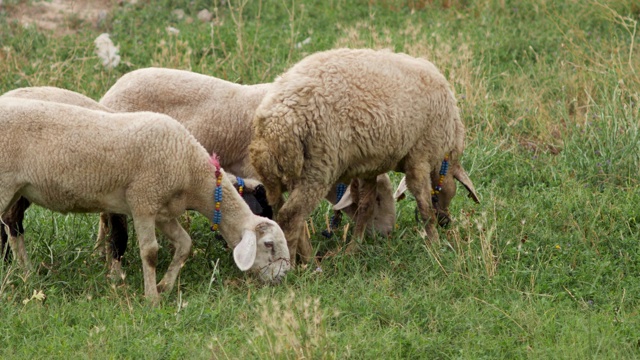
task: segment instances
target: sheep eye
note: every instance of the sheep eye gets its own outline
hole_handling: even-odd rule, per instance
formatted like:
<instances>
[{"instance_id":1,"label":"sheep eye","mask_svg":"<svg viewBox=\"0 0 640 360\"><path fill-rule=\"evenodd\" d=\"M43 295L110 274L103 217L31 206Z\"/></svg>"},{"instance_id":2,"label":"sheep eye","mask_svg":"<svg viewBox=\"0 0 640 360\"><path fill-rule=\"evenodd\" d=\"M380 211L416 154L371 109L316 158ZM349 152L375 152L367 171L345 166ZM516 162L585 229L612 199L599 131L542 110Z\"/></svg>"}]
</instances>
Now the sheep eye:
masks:
<instances>
[{"instance_id":1,"label":"sheep eye","mask_svg":"<svg viewBox=\"0 0 640 360\"><path fill-rule=\"evenodd\" d=\"M266 242L264 242L265 247L270 248L268 249L273 249L274 245L274 243L270 241Z\"/></svg>"}]
</instances>

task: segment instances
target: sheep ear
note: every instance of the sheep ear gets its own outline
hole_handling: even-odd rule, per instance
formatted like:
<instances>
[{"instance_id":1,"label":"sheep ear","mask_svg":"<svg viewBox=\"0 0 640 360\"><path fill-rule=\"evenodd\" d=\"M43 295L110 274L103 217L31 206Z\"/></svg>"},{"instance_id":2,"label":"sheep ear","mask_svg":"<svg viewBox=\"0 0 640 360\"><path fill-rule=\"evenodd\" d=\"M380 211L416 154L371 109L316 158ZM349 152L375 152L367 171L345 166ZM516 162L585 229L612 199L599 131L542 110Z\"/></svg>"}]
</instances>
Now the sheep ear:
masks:
<instances>
[{"instance_id":1,"label":"sheep ear","mask_svg":"<svg viewBox=\"0 0 640 360\"><path fill-rule=\"evenodd\" d=\"M400 201L406 197L405 193L407 189L406 181L406 177L403 177L400 182L394 194L394 199L396 199L396 201Z\"/></svg>"},{"instance_id":2,"label":"sheep ear","mask_svg":"<svg viewBox=\"0 0 640 360\"><path fill-rule=\"evenodd\" d=\"M241 241L233 250L234 261L241 271L245 271L249 269L253 266L256 256L257 246L257 242L256 233L249 230L245 230Z\"/></svg>"},{"instance_id":3,"label":"sheep ear","mask_svg":"<svg viewBox=\"0 0 640 360\"><path fill-rule=\"evenodd\" d=\"M475 201L476 203L480 203L478 194L477 193L472 182L465 171L460 164L456 164L452 166L452 173L455 179L459 181L469 192L469 197Z\"/></svg>"},{"instance_id":4,"label":"sheep ear","mask_svg":"<svg viewBox=\"0 0 640 360\"><path fill-rule=\"evenodd\" d=\"M351 186L347 186L345 192L339 202L334 205L333 208L335 210L341 210L353 204L353 199L351 195L351 191L350 190Z\"/></svg>"}]
</instances>

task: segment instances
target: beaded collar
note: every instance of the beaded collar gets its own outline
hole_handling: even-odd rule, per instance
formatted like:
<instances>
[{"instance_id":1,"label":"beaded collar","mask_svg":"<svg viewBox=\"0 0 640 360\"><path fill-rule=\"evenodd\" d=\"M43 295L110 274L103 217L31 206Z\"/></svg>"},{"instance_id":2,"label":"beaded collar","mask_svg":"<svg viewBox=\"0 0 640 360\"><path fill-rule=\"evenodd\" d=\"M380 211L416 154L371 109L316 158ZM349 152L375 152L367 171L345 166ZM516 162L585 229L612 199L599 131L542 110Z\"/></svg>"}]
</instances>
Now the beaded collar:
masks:
<instances>
[{"instance_id":1,"label":"beaded collar","mask_svg":"<svg viewBox=\"0 0 640 360\"><path fill-rule=\"evenodd\" d=\"M243 179L239 177L236 176L238 188L237 190L240 196L243 197L243 193L245 184Z\"/></svg>"},{"instance_id":2,"label":"beaded collar","mask_svg":"<svg viewBox=\"0 0 640 360\"><path fill-rule=\"evenodd\" d=\"M219 229L219 225L221 221L221 210L220 210L222 199L222 188L221 184L222 180L222 174L220 170L220 166L217 160L214 164L216 167L216 186L214 192L215 208L212 221L211 231L216 231Z\"/></svg>"},{"instance_id":3,"label":"beaded collar","mask_svg":"<svg viewBox=\"0 0 640 360\"><path fill-rule=\"evenodd\" d=\"M341 218L342 220L341 213L334 212L330 220L329 229L325 229L321 234L327 238L330 238L333 234L333 230L337 229L340 226ZM336 186L336 203L340 202L346 191L347 185L343 183L338 183Z\"/></svg>"},{"instance_id":4,"label":"beaded collar","mask_svg":"<svg viewBox=\"0 0 640 360\"><path fill-rule=\"evenodd\" d=\"M445 153L445 156L442 162L441 168L439 174L440 175L438 183L433 188L431 192L432 196L432 201L434 204L438 202L438 196L442 189L442 186L444 182L445 177L448 171L449 165L449 155Z\"/></svg>"},{"instance_id":5,"label":"beaded collar","mask_svg":"<svg viewBox=\"0 0 640 360\"><path fill-rule=\"evenodd\" d=\"M214 192L215 209L212 221L211 231L216 231L219 229L219 225L221 221L222 214L221 213L222 191L221 183L222 181L222 174L220 170L220 165L216 162L212 162L216 168L216 186ZM243 196L245 183L243 179L239 177L236 177L238 186L238 192L242 198Z\"/></svg>"}]
</instances>

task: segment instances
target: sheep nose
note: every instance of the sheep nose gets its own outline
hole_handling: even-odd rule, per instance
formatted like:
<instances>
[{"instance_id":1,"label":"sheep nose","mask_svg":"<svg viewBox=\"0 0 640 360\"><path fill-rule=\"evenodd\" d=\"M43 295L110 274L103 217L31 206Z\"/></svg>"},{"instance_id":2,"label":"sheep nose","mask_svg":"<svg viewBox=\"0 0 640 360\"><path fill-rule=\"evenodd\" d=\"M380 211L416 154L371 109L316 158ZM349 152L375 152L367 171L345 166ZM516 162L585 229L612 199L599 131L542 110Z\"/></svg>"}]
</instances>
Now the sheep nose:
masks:
<instances>
[{"instance_id":1,"label":"sheep nose","mask_svg":"<svg viewBox=\"0 0 640 360\"><path fill-rule=\"evenodd\" d=\"M277 285L281 283L283 283L282 282L284 278L284 274L282 272L277 275L273 277L272 281L271 281L273 285Z\"/></svg>"},{"instance_id":2,"label":"sheep nose","mask_svg":"<svg viewBox=\"0 0 640 360\"><path fill-rule=\"evenodd\" d=\"M389 237L391 234L393 230L393 227L388 228L382 229L380 231L381 235L386 236L384 237Z\"/></svg>"}]
</instances>

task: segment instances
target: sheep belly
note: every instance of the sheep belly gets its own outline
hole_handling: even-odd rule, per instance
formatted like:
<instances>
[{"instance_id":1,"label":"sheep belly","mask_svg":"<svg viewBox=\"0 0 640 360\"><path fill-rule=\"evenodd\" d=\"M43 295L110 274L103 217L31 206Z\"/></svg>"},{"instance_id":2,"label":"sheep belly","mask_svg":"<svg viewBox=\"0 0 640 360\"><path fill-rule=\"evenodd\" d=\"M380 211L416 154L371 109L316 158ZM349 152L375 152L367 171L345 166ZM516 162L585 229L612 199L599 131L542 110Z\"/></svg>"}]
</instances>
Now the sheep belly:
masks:
<instances>
[{"instance_id":1,"label":"sheep belly","mask_svg":"<svg viewBox=\"0 0 640 360\"><path fill-rule=\"evenodd\" d=\"M29 184L22 189L20 193L32 202L48 209L63 213L91 213L103 211L124 214L130 214L130 211L125 200L125 189L121 188L104 193L97 193L89 194L80 192L73 188L52 181L41 186L33 184Z\"/></svg>"}]
</instances>

